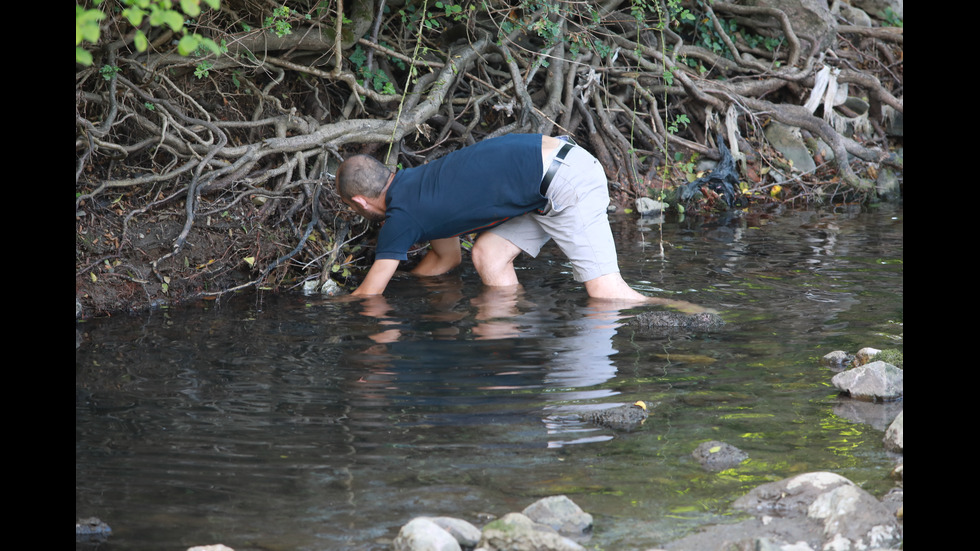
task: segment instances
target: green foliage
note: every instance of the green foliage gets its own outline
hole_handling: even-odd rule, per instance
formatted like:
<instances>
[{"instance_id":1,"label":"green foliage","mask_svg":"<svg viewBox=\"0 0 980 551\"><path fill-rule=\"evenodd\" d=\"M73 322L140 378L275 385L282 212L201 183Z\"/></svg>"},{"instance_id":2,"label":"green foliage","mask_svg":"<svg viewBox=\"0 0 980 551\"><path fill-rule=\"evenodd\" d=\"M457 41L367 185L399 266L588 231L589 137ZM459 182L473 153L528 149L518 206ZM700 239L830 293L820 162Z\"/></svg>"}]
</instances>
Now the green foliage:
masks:
<instances>
[{"instance_id":1,"label":"green foliage","mask_svg":"<svg viewBox=\"0 0 980 551\"><path fill-rule=\"evenodd\" d=\"M686 114L682 114L675 116L672 122L669 123L667 127L667 131L672 134L676 134L682 126L685 127L691 122L689 118Z\"/></svg>"},{"instance_id":2,"label":"green foliage","mask_svg":"<svg viewBox=\"0 0 980 551\"><path fill-rule=\"evenodd\" d=\"M412 4L407 5L398 12L401 17L401 24L416 28L421 24L424 29L431 30L439 30L449 26L448 23L454 23L464 20L466 12L474 10L475 6L470 4L465 8L461 5L446 1L439 0L432 5L441 12L428 11L426 2L420 11Z\"/></svg>"},{"instance_id":3,"label":"green foliage","mask_svg":"<svg viewBox=\"0 0 980 551\"><path fill-rule=\"evenodd\" d=\"M692 181L698 177L695 175L696 162L698 158L697 154L692 154L685 160L683 153L677 151L674 155L674 160L675 162L674 167L678 169L687 176L687 181Z\"/></svg>"},{"instance_id":4,"label":"green foliage","mask_svg":"<svg viewBox=\"0 0 980 551\"><path fill-rule=\"evenodd\" d=\"M93 62L92 54L82 47L83 42L88 42L94 44L98 42L100 35L100 23L105 16L99 9L86 9L76 4L76 62L90 67Z\"/></svg>"},{"instance_id":5,"label":"green foliage","mask_svg":"<svg viewBox=\"0 0 980 551\"><path fill-rule=\"evenodd\" d=\"M194 72L196 78L201 79L205 78L209 76L209 72L214 66L212 62L205 60L197 65Z\"/></svg>"},{"instance_id":6,"label":"green foliage","mask_svg":"<svg viewBox=\"0 0 980 551\"><path fill-rule=\"evenodd\" d=\"M709 18L701 13L696 13L680 5L677 0L668 2L668 15L676 32L686 37L690 43L705 49L721 57L734 60L734 56ZM723 32L734 41L738 37L750 48L774 51L781 46L784 40L782 37L771 37L759 35L740 28L734 19L720 19L718 21ZM702 73L708 70L696 59L684 59L685 63L691 67L699 69ZM703 5L704 0L696 0L695 5Z\"/></svg>"},{"instance_id":7,"label":"green foliage","mask_svg":"<svg viewBox=\"0 0 980 551\"><path fill-rule=\"evenodd\" d=\"M903 351L896 349L883 349L872 359L880 361L884 361L902 369L904 368Z\"/></svg>"},{"instance_id":8,"label":"green foliage","mask_svg":"<svg viewBox=\"0 0 980 551\"><path fill-rule=\"evenodd\" d=\"M274 34L281 38L292 33L292 29L293 9L283 5L274 9L272 15L266 18L263 25L268 28ZM312 18L311 14L306 14L302 17L308 20Z\"/></svg>"},{"instance_id":9,"label":"green foliage","mask_svg":"<svg viewBox=\"0 0 980 551\"><path fill-rule=\"evenodd\" d=\"M903 27L903 21L894 11L891 6L887 6L879 16L890 26L897 27Z\"/></svg>"},{"instance_id":10,"label":"green foliage","mask_svg":"<svg viewBox=\"0 0 980 551\"><path fill-rule=\"evenodd\" d=\"M178 42L178 52L182 55L189 55L201 48L208 50L215 54L221 54L221 49L213 40L186 30L185 21L199 16L201 12L201 1L213 9L219 9L220 0L179 0L179 10L173 0L120 0L124 7L120 13L136 30L134 37L134 45L139 52L145 51L149 42L141 27L145 21L152 27L166 27L181 36ZM103 0L92 0L96 8L86 9L76 4L76 63L88 66L93 63L93 57L83 46L84 41L95 45L101 37L100 23L107 16L97 7L103 4Z\"/></svg>"},{"instance_id":11,"label":"green foliage","mask_svg":"<svg viewBox=\"0 0 980 551\"><path fill-rule=\"evenodd\" d=\"M446 18L449 18L455 21L459 21L462 17L463 10L462 6L446 2L438 1L433 5L438 9L443 10Z\"/></svg>"},{"instance_id":12,"label":"green foliage","mask_svg":"<svg viewBox=\"0 0 980 551\"><path fill-rule=\"evenodd\" d=\"M386 73L379 69L371 71L367 65L367 55L360 45L357 45L349 58L349 60L356 68L359 75L364 79L359 82L363 85L369 82L375 91L385 94L392 95L396 93L396 89ZM399 60L398 65L404 68L404 64Z\"/></svg>"},{"instance_id":13,"label":"green foliage","mask_svg":"<svg viewBox=\"0 0 980 551\"><path fill-rule=\"evenodd\" d=\"M103 77L107 81L112 79L121 69L117 66L104 65L104 66L100 68L100 73Z\"/></svg>"}]
</instances>

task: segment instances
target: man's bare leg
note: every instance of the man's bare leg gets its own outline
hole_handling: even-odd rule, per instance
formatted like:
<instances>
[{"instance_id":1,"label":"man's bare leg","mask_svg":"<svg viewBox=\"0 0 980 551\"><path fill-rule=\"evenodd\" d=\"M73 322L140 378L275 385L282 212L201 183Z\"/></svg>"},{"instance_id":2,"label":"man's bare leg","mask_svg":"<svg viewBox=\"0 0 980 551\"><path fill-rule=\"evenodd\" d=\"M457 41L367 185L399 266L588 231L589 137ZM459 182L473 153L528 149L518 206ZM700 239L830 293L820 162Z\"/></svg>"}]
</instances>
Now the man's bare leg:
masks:
<instances>
[{"instance_id":1,"label":"man's bare leg","mask_svg":"<svg viewBox=\"0 0 980 551\"><path fill-rule=\"evenodd\" d=\"M506 239L492 233L488 232L481 235L472 249L472 260L484 284L490 286L515 286L519 284L513 262L520 253L521 249Z\"/></svg>"}]
</instances>

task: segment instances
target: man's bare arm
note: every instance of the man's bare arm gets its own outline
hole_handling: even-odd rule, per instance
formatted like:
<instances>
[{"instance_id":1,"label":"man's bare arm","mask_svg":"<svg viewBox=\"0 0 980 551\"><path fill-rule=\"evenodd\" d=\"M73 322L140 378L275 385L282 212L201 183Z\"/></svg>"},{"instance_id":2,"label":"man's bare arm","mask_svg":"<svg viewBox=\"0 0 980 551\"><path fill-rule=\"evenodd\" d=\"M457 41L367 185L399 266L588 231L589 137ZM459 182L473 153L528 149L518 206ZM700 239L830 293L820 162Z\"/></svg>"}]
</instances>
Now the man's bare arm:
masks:
<instances>
[{"instance_id":1,"label":"man's bare arm","mask_svg":"<svg viewBox=\"0 0 980 551\"><path fill-rule=\"evenodd\" d=\"M437 239L430 241L430 249L419 263L412 271L413 274L424 276L432 276L446 273L460 264L462 257L460 247L460 242L458 237L449 237L451 238Z\"/></svg>"},{"instance_id":2,"label":"man's bare arm","mask_svg":"<svg viewBox=\"0 0 980 551\"><path fill-rule=\"evenodd\" d=\"M399 261L390 259L378 259L374 263L366 275L364 280L361 285L351 294L357 296L382 295L388 283L398 268Z\"/></svg>"}]
</instances>

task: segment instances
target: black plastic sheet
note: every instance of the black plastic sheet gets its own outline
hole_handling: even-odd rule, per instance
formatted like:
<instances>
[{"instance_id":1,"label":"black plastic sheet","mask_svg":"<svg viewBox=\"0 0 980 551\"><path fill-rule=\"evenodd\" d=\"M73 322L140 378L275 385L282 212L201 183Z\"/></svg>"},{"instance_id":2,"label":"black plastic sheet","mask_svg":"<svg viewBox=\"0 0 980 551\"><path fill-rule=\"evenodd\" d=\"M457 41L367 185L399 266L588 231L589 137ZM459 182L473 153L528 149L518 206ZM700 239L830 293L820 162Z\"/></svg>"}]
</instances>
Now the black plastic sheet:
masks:
<instances>
[{"instance_id":1,"label":"black plastic sheet","mask_svg":"<svg viewBox=\"0 0 980 551\"><path fill-rule=\"evenodd\" d=\"M721 159L718 164L712 172L687 184L680 189L680 200L687 203L703 186L723 197L729 207L742 207L746 202L740 191L738 175L734 159L725 143L723 136L719 133L717 137L718 148Z\"/></svg>"}]
</instances>

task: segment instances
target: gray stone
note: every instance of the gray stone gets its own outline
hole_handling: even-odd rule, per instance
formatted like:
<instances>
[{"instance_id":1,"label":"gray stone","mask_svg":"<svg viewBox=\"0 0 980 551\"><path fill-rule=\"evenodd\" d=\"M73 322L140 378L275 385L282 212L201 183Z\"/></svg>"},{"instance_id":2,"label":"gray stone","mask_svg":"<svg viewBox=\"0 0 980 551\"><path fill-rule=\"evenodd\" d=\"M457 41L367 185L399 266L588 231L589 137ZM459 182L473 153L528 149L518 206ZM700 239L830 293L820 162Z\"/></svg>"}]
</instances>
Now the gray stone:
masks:
<instances>
[{"instance_id":1,"label":"gray stone","mask_svg":"<svg viewBox=\"0 0 980 551\"><path fill-rule=\"evenodd\" d=\"M884 13L886 9L890 9L900 19L904 17L904 0L851 0L851 4L856 7L861 9L870 15L876 16L880 16Z\"/></svg>"},{"instance_id":2,"label":"gray stone","mask_svg":"<svg viewBox=\"0 0 980 551\"><path fill-rule=\"evenodd\" d=\"M479 528L464 520L451 517L430 517L429 519L440 527L447 531L463 547L473 547L477 545L481 537L481 532Z\"/></svg>"},{"instance_id":3,"label":"gray stone","mask_svg":"<svg viewBox=\"0 0 980 551\"><path fill-rule=\"evenodd\" d=\"M709 441L701 444L692 452L692 456L707 470L716 472L735 467L739 465L748 458L748 454L734 446L720 441Z\"/></svg>"},{"instance_id":4,"label":"gray stone","mask_svg":"<svg viewBox=\"0 0 980 551\"><path fill-rule=\"evenodd\" d=\"M870 106L868 102L863 99L852 96L848 96L843 103L843 106L858 115L863 115L869 112Z\"/></svg>"},{"instance_id":5,"label":"gray stone","mask_svg":"<svg viewBox=\"0 0 980 551\"><path fill-rule=\"evenodd\" d=\"M484 526L479 548L489 551L584 551L584 547L572 540L561 535L552 528L546 525L536 523L526 516L520 513L510 513Z\"/></svg>"},{"instance_id":6,"label":"gray stone","mask_svg":"<svg viewBox=\"0 0 980 551\"><path fill-rule=\"evenodd\" d=\"M820 494L843 485L854 485L851 481L837 474L828 472L811 472L774 482L761 485L753 489L745 495L735 500L732 507L758 516L765 515L791 518L805 516L810 505Z\"/></svg>"},{"instance_id":7,"label":"gray stone","mask_svg":"<svg viewBox=\"0 0 980 551\"><path fill-rule=\"evenodd\" d=\"M807 512L808 517L822 522L826 540L825 549L887 549L901 542L901 531L893 514L868 492L854 485L842 485L819 495L809 506Z\"/></svg>"},{"instance_id":8,"label":"gray stone","mask_svg":"<svg viewBox=\"0 0 980 551\"><path fill-rule=\"evenodd\" d=\"M837 351L833 351L827 354L822 357L820 363L825 366L835 369L843 369L845 368L854 361L854 357L844 351L838 350Z\"/></svg>"},{"instance_id":9,"label":"gray stone","mask_svg":"<svg viewBox=\"0 0 980 551\"><path fill-rule=\"evenodd\" d=\"M629 432L640 428L649 416L646 403L638 400L635 404L623 405L584 413L580 416L585 421L601 426L619 431Z\"/></svg>"},{"instance_id":10,"label":"gray stone","mask_svg":"<svg viewBox=\"0 0 980 551\"><path fill-rule=\"evenodd\" d=\"M534 522L552 527L562 535L574 538L580 538L590 534L593 526L593 517L584 511L567 496L560 495L541 499L524 509L522 513Z\"/></svg>"},{"instance_id":11,"label":"gray stone","mask_svg":"<svg viewBox=\"0 0 980 551\"><path fill-rule=\"evenodd\" d=\"M896 417L888 427L883 438L883 442L886 448L892 451L904 453L904 429L903 410Z\"/></svg>"},{"instance_id":12,"label":"gray stone","mask_svg":"<svg viewBox=\"0 0 980 551\"><path fill-rule=\"evenodd\" d=\"M422 517L413 519L402 527L393 542L393 551L461 551L461 546L452 535L430 519Z\"/></svg>"},{"instance_id":13,"label":"gray stone","mask_svg":"<svg viewBox=\"0 0 980 551\"><path fill-rule=\"evenodd\" d=\"M660 214L665 210L667 204L647 197L639 197L635 203L637 212L642 216L656 216Z\"/></svg>"},{"instance_id":14,"label":"gray stone","mask_svg":"<svg viewBox=\"0 0 980 551\"><path fill-rule=\"evenodd\" d=\"M701 551L705 549L747 549L773 551L834 551L899 548L902 541L901 527L893 510L901 511L901 496L896 496L897 501L887 506L845 478L830 472L812 472L759 486L735 501L732 507L752 514L755 518L737 523L710 527L671 543L665 547L671 551Z\"/></svg>"},{"instance_id":15,"label":"gray stone","mask_svg":"<svg viewBox=\"0 0 980 551\"><path fill-rule=\"evenodd\" d=\"M92 543L99 542L104 542L112 533L111 527L106 523L96 517L90 517L76 520L76 542L88 542Z\"/></svg>"},{"instance_id":16,"label":"gray stone","mask_svg":"<svg viewBox=\"0 0 980 551\"><path fill-rule=\"evenodd\" d=\"M903 397L903 371L895 366L884 361L875 361L863 366L851 369L835 375L832 379L832 384L840 390L849 394L852 398L875 401L882 400L893 400Z\"/></svg>"},{"instance_id":17,"label":"gray stone","mask_svg":"<svg viewBox=\"0 0 980 551\"><path fill-rule=\"evenodd\" d=\"M724 321L717 313L709 312L704 312L693 314L689 314L673 311L650 311L638 314L629 321L628 325L637 329L646 330L657 328L676 328L699 329L709 329L724 326Z\"/></svg>"},{"instance_id":18,"label":"gray stone","mask_svg":"<svg viewBox=\"0 0 980 551\"><path fill-rule=\"evenodd\" d=\"M765 134L771 145L787 159L792 162L794 168L803 172L811 172L816 169L816 165L801 135L799 128L785 125L776 121L771 121L765 130Z\"/></svg>"},{"instance_id":19,"label":"gray stone","mask_svg":"<svg viewBox=\"0 0 980 551\"><path fill-rule=\"evenodd\" d=\"M318 280L309 280L303 283L303 293L308 296L310 295L319 294L326 296L338 296L343 293L343 289L335 280L329 279L321 286Z\"/></svg>"},{"instance_id":20,"label":"gray stone","mask_svg":"<svg viewBox=\"0 0 980 551\"><path fill-rule=\"evenodd\" d=\"M826 0L749 0L747 4L777 9L786 14L792 22L797 35L806 39L807 43L804 47L807 51L823 51L833 43L836 37L837 25Z\"/></svg>"},{"instance_id":21,"label":"gray stone","mask_svg":"<svg viewBox=\"0 0 980 551\"><path fill-rule=\"evenodd\" d=\"M870 16L861 9L843 3L839 5L839 12L840 14L848 24L861 27L872 27L872 21Z\"/></svg>"},{"instance_id":22,"label":"gray stone","mask_svg":"<svg viewBox=\"0 0 980 551\"><path fill-rule=\"evenodd\" d=\"M901 198L901 186L898 175L892 170L888 168L882 168L879 171L876 181L876 191L879 197L885 200L897 200Z\"/></svg>"},{"instance_id":23,"label":"gray stone","mask_svg":"<svg viewBox=\"0 0 980 551\"><path fill-rule=\"evenodd\" d=\"M892 110L886 114L887 125L886 126L886 134L893 137L904 137L904 117L902 112Z\"/></svg>"}]
</instances>

